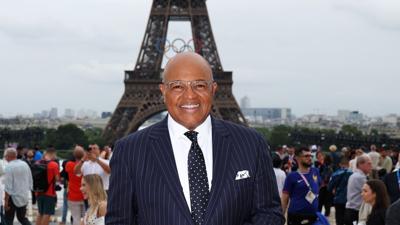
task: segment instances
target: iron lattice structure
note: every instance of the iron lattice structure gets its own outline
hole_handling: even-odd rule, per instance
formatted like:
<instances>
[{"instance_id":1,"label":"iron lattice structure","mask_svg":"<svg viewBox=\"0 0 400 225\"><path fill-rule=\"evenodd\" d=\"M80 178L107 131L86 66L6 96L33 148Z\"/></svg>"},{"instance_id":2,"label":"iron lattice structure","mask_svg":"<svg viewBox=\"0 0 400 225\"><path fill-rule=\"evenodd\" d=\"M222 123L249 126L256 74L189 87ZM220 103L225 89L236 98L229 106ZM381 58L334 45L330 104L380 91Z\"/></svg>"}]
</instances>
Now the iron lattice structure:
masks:
<instances>
[{"instance_id":1,"label":"iron lattice structure","mask_svg":"<svg viewBox=\"0 0 400 225\"><path fill-rule=\"evenodd\" d=\"M161 82L162 68L162 64L167 35L168 25L170 21L189 21L191 24L194 50L205 58L211 66L213 71L214 79L219 85L214 101L212 109L212 113L215 117L220 118L244 125L248 125L232 93L232 72L228 72L223 70L212 31L205 0L153 0L151 11L146 30L134 71L125 71L125 91L104 132L103 136L107 141L112 142L137 130L147 119L156 114L166 110L161 93L158 86Z\"/></svg>"}]
</instances>

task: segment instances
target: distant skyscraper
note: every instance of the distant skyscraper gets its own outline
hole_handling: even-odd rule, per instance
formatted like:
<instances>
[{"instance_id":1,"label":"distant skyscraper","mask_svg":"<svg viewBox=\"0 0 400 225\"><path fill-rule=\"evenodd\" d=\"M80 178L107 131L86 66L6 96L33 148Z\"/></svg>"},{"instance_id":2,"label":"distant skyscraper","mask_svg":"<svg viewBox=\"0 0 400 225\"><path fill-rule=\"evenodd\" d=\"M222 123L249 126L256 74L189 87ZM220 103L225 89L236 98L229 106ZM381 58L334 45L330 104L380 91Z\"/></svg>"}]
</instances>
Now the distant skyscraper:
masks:
<instances>
[{"instance_id":1,"label":"distant skyscraper","mask_svg":"<svg viewBox=\"0 0 400 225\"><path fill-rule=\"evenodd\" d=\"M47 110L42 110L41 115L42 118L48 118L49 116L49 111Z\"/></svg>"},{"instance_id":2,"label":"distant skyscraper","mask_svg":"<svg viewBox=\"0 0 400 225\"><path fill-rule=\"evenodd\" d=\"M73 119L75 117L75 113L74 110L73 110L69 108L65 109L64 117L66 118Z\"/></svg>"},{"instance_id":3,"label":"distant skyscraper","mask_svg":"<svg viewBox=\"0 0 400 225\"><path fill-rule=\"evenodd\" d=\"M388 123L393 125L395 126L399 123L400 119L400 117L399 117L395 114L388 114L390 115L385 115L387 116L383 117L383 121L384 123Z\"/></svg>"},{"instance_id":4,"label":"distant skyscraper","mask_svg":"<svg viewBox=\"0 0 400 225\"><path fill-rule=\"evenodd\" d=\"M363 114L358 111L342 110L338 110L338 116L337 116L339 121L342 122L347 122L354 123L361 122L363 119Z\"/></svg>"},{"instance_id":5,"label":"distant skyscraper","mask_svg":"<svg viewBox=\"0 0 400 225\"><path fill-rule=\"evenodd\" d=\"M112 113L110 112L102 112L101 114L101 118L104 119L110 117L111 117Z\"/></svg>"},{"instance_id":6,"label":"distant skyscraper","mask_svg":"<svg viewBox=\"0 0 400 225\"><path fill-rule=\"evenodd\" d=\"M349 116L349 115L351 111L349 110L338 110L337 117L340 122L345 122Z\"/></svg>"},{"instance_id":7,"label":"distant skyscraper","mask_svg":"<svg viewBox=\"0 0 400 225\"><path fill-rule=\"evenodd\" d=\"M85 110L84 109L80 109L77 113L76 117L79 119L84 119L86 116Z\"/></svg>"},{"instance_id":8,"label":"distant skyscraper","mask_svg":"<svg viewBox=\"0 0 400 225\"><path fill-rule=\"evenodd\" d=\"M262 122L269 120L290 120L292 116L291 113L291 109L289 108L242 108L242 111L245 117L251 120L251 121Z\"/></svg>"},{"instance_id":9,"label":"distant skyscraper","mask_svg":"<svg viewBox=\"0 0 400 225\"><path fill-rule=\"evenodd\" d=\"M50 119L54 119L58 118L58 109L54 107L52 108L51 109L49 113L49 117Z\"/></svg>"},{"instance_id":10,"label":"distant skyscraper","mask_svg":"<svg viewBox=\"0 0 400 225\"><path fill-rule=\"evenodd\" d=\"M97 112L93 110L90 110L90 109L86 111L86 116L91 119L94 119L99 117Z\"/></svg>"},{"instance_id":11,"label":"distant skyscraper","mask_svg":"<svg viewBox=\"0 0 400 225\"><path fill-rule=\"evenodd\" d=\"M246 96L245 95L242 99L241 97L240 104L240 108L243 109L249 108L251 107L250 103L250 99Z\"/></svg>"}]
</instances>

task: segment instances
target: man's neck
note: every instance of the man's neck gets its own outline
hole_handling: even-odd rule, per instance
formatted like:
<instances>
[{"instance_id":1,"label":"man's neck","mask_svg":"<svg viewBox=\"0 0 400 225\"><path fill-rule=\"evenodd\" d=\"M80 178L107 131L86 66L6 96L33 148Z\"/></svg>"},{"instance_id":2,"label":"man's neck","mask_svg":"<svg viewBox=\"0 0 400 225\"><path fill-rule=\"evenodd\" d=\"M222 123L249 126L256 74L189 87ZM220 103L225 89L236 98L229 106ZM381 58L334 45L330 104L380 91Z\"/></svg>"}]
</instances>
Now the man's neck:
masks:
<instances>
[{"instance_id":1,"label":"man's neck","mask_svg":"<svg viewBox=\"0 0 400 225\"><path fill-rule=\"evenodd\" d=\"M358 168L357 167L358 172L362 174L367 176L369 174L366 173L362 170Z\"/></svg>"},{"instance_id":2,"label":"man's neck","mask_svg":"<svg viewBox=\"0 0 400 225\"><path fill-rule=\"evenodd\" d=\"M302 173L308 173L310 171L310 167L299 166L298 171Z\"/></svg>"}]
</instances>

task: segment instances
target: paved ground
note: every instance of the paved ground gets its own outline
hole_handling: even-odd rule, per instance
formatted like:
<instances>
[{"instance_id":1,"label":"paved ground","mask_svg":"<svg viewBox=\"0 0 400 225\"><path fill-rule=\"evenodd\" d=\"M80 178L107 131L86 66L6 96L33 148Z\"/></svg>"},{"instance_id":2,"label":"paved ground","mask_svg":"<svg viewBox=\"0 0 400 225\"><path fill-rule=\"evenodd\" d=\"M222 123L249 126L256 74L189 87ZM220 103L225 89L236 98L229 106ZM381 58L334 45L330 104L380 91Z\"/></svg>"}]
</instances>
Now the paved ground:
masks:
<instances>
[{"instance_id":1,"label":"paved ground","mask_svg":"<svg viewBox=\"0 0 400 225\"><path fill-rule=\"evenodd\" d=\"M57 203L55 215L54 215L51 220L52 222L49 224L54 225L58 225L61 220L62 213L63 197L63 190L57 192ZM33 224L35 224L36 219L38 212L37 207L36 205L32 205L31 199L30 198L29 204L27 208L27 216L29 220ZM14 225L20 225L16 217L14 220ZM68 210L67 218L71 217L70 216L70 213Z\"/></svg>"}]
</instances>

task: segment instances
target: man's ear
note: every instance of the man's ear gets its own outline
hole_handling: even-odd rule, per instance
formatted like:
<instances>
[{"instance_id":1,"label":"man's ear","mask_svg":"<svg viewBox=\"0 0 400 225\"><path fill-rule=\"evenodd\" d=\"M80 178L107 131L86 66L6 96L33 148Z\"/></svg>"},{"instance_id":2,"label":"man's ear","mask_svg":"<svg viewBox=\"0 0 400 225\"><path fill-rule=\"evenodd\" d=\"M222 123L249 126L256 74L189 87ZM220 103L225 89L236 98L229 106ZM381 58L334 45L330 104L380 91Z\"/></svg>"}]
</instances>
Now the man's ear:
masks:
<instances>
[{"instance_id":1,"label":"man's ear","mask_svg":"<svg viewBox=\"0 0 400 225\"><path fill-rule=\"evenodd\" d=\"M212 84L212 95L214 96L217 90L218 86L216 82L214 81Z\"/></svg>"},{"instance_id":2,"label":"man's ear","mask_svg":"<svg viewBox=\"0 0 400 225\"><path fill-rule=\"evenodd\" d=\"M160 85L159 83L159 88L161 92L163 101L165 104L165 94L166 88L164 84L162 82Z\"/></svg>"},{"instance_id":3,"label":"man's ear","mask_svg":"<svg viewBox=\"0 0 400 225\"><path fill-rule=\"evenodd\" d=\"M165 87L163 83L161 83L160 85L159 83L159 88L162 94L163 95L164 95Z\"/></svg>"}]
</instances>

